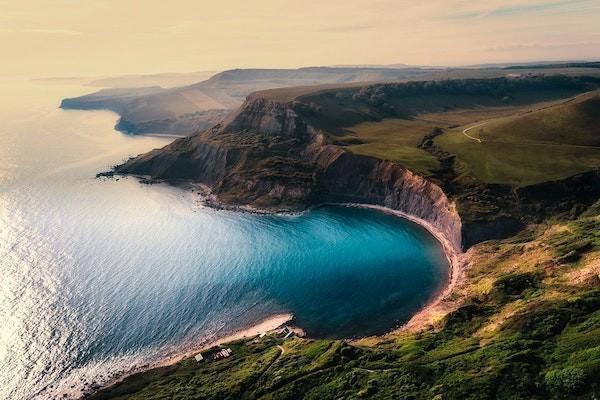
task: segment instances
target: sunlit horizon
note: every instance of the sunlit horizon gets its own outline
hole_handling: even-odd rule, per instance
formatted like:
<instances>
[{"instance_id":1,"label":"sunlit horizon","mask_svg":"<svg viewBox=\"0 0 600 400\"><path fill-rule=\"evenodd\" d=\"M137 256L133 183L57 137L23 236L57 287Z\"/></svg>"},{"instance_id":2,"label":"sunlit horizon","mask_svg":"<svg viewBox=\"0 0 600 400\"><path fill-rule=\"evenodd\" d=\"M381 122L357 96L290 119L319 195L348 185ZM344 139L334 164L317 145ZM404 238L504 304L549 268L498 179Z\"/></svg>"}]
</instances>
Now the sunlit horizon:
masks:
<instances>
[{"instance_id":1,"label":"sunlit horizon","mask_svg":"<svg viewBox=\"0 0 600 400\"><path fill-rule=\"evenodd\" d=\"M571 60L595 60L600 58L600 3L593 0L502 0L487 0L474 3L461 0L420 2L383 0L346 2L337 0L324 4L314 1L295 3L267 0L241 4L229 0L218 2L195 2L186 0L134 2L107 1L84 4L67 0L52 2L33 1L25 3L12 0L0 2L3 12L0 18L0 48L4 49L0 75L23 75L34 77L118 75L169 72L218 71L236 68L293 68L311 66L403 64L425 66L456 66L495 63Z\"/></svg>"}]
</instances>

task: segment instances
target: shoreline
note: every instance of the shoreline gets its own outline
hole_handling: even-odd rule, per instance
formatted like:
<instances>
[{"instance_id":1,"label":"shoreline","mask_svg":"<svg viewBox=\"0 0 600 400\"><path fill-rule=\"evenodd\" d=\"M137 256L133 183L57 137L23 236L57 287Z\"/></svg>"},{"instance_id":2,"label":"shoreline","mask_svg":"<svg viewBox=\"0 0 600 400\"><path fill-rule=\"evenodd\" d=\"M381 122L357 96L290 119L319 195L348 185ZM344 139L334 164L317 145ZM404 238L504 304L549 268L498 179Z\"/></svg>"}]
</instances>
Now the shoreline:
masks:
<instances>
[{"instance_id":1,"label":"shoreline","mask_svg":"<svg viewBox=\"0 0 600 400\"><path fill-rule=\"evenodd\" d=\"M197 345L193 345L171 357L158 362L153 368L166 366L174 364L184 359L192 357L197 354L216 346L246 338L250 338L266 332L272 331L284 325L293 321L293 314L288 313L278 314L265 318L259 322L249 327L239 329L221 338L210 341L204 344Z\"/></svg>"},{"instance_id":2,"label":"shoreline","mask_svg":"<svg viewBox=\"0 0 600 400\"><path fill-rule=\"evenodd\" d=\"M317 208L327 206L335 206L371 209L411 221L423 228L436 239L441 246L450 270L448 283L437 293L405 323L380 336L396 332L409 331L416 332L434 324L436 315L448 313L448 307L445 307L444 301L451 295L456 287L464 278L464 271L469 262L467 254L455 246L451 242L442 231L426 220L386 206L364 203L344 203L326 202L312 205L302 210L270 209L262 209L247 205L232 205L221 202L207 185L195 182L185 181L175 183L175 186L185 189L190 189L201 198L200 202L205 206L218 210L264 215L301 215ZM172 182L148 179L149 177L136 176L143 182L153 184L162 182L173 186Z\"/></svg>"},{"instance_id":3,"label":"shoreline","mask_svg":"<svg viewBox=\"0 0 600 400\"><path fill-rule=\"evenodd\" d=\"M399 327L391 330L386 334L376 336L384 336L391 333L405 331L419 331L431 324L433 315L438 308L448 296L452 294L454 289L462 278L464 274L464 269L466 262L465 253L455 247L442 231L429 222L401 211L389 208L384 206L359 203L330 203L334 205L349 207L372 209L401 218L408 220L420 226L429 232L440 244L448 263L449 272L449 278L447 284L436 294L406 322Z\"/></svg>"},{"instance_id":4,"label":"shoreline","mask_svg":"<svg viewBox=\"0 0 600 400\"><path fill-rule=\"evenodd\" d=\"M101 384L97 387L83 393L80 398L82 399L92 394L115 385L122 382L131 376L149 371L153 369L165 367L175 364L185 359L190 358L210 348L217 346L221 344L252 337L259 335L265 332L273 331L280 327L293 321L293 314L289 313L283 313L267 317L255 324L248 327L238 329L220 338L212 340L202 341L202 338L194 344L189 345L169 356L152 363L137 367L133 367L132 369ZM294 327L298 332L303 332L301 329Z\"/></svg>"},{"instance_id":5,"label":"shoreline","mask_svg":"<svg viewBox=\"0 0 600 400\"><path fill-rule=\"evenodd\" d=\"M437 293L405 323L398 327L392 328L389 332L372 337L382 337L396 332L409 331L419 331L432 324L432 318L445 299L451 294L463 276L464 268L466 264L465 253L455 247L442 231L429 222L401 211L379 205L362 203L340 203L328 202L312 205L303 210L275 210L261 209L250 206L229 205L221 202L207 185L189 182L178 182L177 186L183 189L190 190L201 198L200 203L204 206L218 210L265 215L301 215L321 207L330 206L370 209L375 210L407 220L418 225L427 231L440 245L448 263L449 277L447 284ZM268 317L256 324L239 330L218 339L200 344L188 346L172 356L167 357L155 363L134 369L104 384L93 393L119 383L133 375L154 369L172 365L184 359L189 358L209 348L225 343L259 335L263 332L272 331L283 325L293 321L293 314L287 313ZM148 184L165 183L169 182L149 180L147 177L135 176L140 182ZM365 338L347 339L353 343ZM121 175L125 177L132 177L127 175Z\"/></svg>"}]
</instances>

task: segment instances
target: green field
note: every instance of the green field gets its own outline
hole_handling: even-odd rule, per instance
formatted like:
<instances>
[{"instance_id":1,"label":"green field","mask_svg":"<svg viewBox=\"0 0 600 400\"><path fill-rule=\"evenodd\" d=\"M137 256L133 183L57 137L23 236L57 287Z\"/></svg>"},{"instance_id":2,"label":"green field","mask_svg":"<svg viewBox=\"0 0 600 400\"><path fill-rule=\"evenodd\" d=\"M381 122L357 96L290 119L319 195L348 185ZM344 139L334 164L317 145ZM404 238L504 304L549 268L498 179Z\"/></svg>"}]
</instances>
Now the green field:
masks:
<instances>
[{"instance_id":1,"label":"green field","mask_svg":"<svg viewBox=\"0 0 600 400\"><path fill-rule=\"evenodd\" d=\"M445 150L457 155L457 170L461 173L473 176L486 183L497 183L524 186L542 182L564 178L596 168L600 167L600 148L589 148L564 145L528 144L518 144L499 142L475 142L462 135L462 131L454 131L437 139L436 143Z\"/></svg>"},{"instance_id":2,"label":"green field","mask_svg":"<svg viewBox=\"0 0 600 400\"><path fill-rule=\"evenodd\" d=\"M347 135L336 137L339 142L351 143L359 141L363 143L347 145L347 149L354 154L366 155L400 163L410 169L426 176L439 167L439 162L434 156L418 147L424 136L431 133L436 124L426 122L397 119L385 119L379 122L365 122L349 128Z\"/></svg>"},{"instance_id":3,"label":"green field","mask_svg":"<svg viewBox=\"0 0 600 400\"><path fill-rule=\"evenodd\" d=\"M484 142L543 143L567 145L590 146L600 147L600 92L596 91L573 98L563 103L532 112L517 112L517 115L492 120L479 127L469 131L469 135L481 138Z\"/></svg>"},{"instance_id":4,"label":"green field","mask_svg":"<svg viewBox=\"0 0 600 400\"><path fill-rule=\"evenodd\" d=\"M499 183L523 186L551 180L557 180L600 167L600 98L597 92L592 95L586 95L563 104L556 105L536 111L479 123L484 125L467 131L468 135L482 141L473 140L462 132L468 125L453 129L435 139L436 144L445 150L457 156L457 169L462 173L474 176L485 183Z\"/></svg>"},{"instance_id":5,"label":"green field","mask_svg":"<svg viewBox=\"0 0 600 400\"><path fill-rule=\"evenodd\" d=\"M339 126L350 125L331 136L334 143L345 147L350 152L396 162L424 176L431 176L441 165L433 152L418 147L425 137L437 127L443 128L443 134L436 137L433 142L442 151L456 156L454 168L458 175L474 177L484 183L493 183L523 186L564 178L600 167L600 93L596 91L569 98L528 104L529 99L522 101L526 104L507 106L482 106L482 99L463 100L462 104L453 103L453 107L447 112L438 112L445 99L438 96L429 103L429 110L437 111L419 114L417 110L426 108L424 99L406 101L415 116L408 118L386 118L376 121L361 122L361 115L369 114L366 107L354 105L348 100L342 99L335 104L333 99L322 99L320 103L328 115L337 115L327 119L326 126Z\"/></svg>"}]
</instances>

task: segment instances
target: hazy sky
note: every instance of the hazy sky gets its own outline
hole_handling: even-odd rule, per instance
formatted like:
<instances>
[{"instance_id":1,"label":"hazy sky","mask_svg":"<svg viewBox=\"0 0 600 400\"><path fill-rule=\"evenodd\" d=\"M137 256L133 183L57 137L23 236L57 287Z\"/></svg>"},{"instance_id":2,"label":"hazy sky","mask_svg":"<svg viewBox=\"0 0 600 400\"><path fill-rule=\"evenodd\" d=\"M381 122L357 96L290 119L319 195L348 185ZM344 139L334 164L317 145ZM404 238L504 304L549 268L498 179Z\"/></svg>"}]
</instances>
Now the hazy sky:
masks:
<instances>
[{"instance_id":1,"label":"hazy sky","mask_svg":"<svg viewBox=\"0 0 600 400\"><path fill-rule=\"evenodd\" d=\"M600 0L305 0L301 1L267 0L230 1L176 0L119 1L111 0L0 0L0 74L21 73L34 76L65 76L178 71L216 70L238 67L290 67L314 65L404 63L408 64L451 65L489 62L552 59L600 59Z\"/></svg>"}]
</instances>

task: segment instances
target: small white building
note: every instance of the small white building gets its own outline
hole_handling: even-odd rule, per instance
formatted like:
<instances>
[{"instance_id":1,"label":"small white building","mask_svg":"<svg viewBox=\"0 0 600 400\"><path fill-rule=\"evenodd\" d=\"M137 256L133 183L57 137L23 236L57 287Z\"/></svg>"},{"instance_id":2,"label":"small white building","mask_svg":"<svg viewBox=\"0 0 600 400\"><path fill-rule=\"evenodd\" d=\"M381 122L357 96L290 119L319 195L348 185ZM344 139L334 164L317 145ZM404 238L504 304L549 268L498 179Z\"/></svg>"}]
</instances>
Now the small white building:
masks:
<instances>
[{"instance_id":1,"label":"small white building","mask_svg":"<svg viewBox=\"0 0 600 400\"><path fill-rule=\"evenodd\" d=\"M233 352L231 348L226 348L228 349L224 349L216 353L213 357L216 360L223 358L226 358L232 355Z\"/></svg>"},{"instance_id":2,"label":"small white building","mask_svg":"<svg viewBox=\"0 0 600 400\"><path fill-rule=\"evenodd\" d=\"M199 353L194 357L197 362L200 362L204 360L204 358L201 353Z\"/></svg>"}]
</instances>

